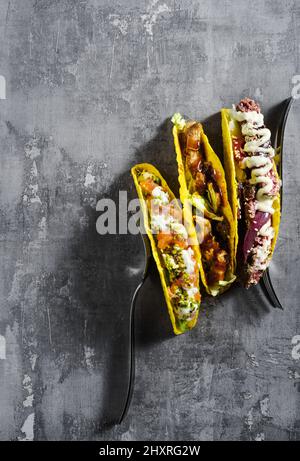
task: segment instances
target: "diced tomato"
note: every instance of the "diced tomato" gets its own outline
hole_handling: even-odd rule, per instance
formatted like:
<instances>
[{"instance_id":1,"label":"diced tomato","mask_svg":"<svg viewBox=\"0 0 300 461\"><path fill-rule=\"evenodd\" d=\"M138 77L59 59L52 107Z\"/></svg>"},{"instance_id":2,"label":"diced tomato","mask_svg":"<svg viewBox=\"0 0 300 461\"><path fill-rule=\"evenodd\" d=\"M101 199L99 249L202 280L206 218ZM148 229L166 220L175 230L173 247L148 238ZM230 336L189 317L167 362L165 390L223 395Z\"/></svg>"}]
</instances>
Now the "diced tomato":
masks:
<instances>
[{"instance_id":1,"label":"diced tomato","mask_svg":"<svg viewBox=\"0 0 300 461\"><path fill-rule=\"evenodd\" d=\"M154 180L150 178L148 179L140 182L140 185L144 193L148 194L152 194L151 193L156 186L157 188L157 184L153 181Z\"/></svg>"},{"instance_id":2,"label":"diced tomato","mask_svg":"<svg viewBox=\"0 0 300 461\"><path fill-rule=\"evenodd\" d=\"M177 245L181 248L186 249L188 245L187 241L185 240L174 239L174 246L175 244Z\"/></svg>"},{"instance_id":3,"label":"diced tomato","mask_svg":"<svg viewBox=\"0 0 300 461\"><path fill-rule=\"evenodd\" d=\"M195 301L199 302L201 299L200 292L197 292L194 297L195 299Z\"/></svg>"},{"instance_id":4,"label":"diced tomato","mask_svg":"<svg viewBox=\"0 0 300 461\"><path fill-rule=\"evenodd\" d=\"M178 287L179 286L177 282L178 278L177 281L176 279L168 289L169 293L171 298L175 298L176 296L176 294L175 294Z\"/></svg>"},{"instance_id":5,"label":"diced tomato","mask_svg":"<svg viewBox=\"0 0 300 461\"><path fill-rule=\"evenodd\" d=\"M183 278L180 277L178 278L174 281L173 282L171 286L171 289L173 293L175 292L178 287L182 287L184 285L184 281Z\"/></svg>"},{"instance_id":6,"label":"diced tomato","mask_svg":"<svg viewBox=\"0 0 300 461\"><path fill-rule=\"evenodd\" d=\"M177 245L181 248L185 249L189 246L187 240L181 239L178 235L166 232L160 232L157 234L158 248L163 249L172 244L173 245Z\"/></svg>"},{"instance_id":7,"label":"diced tomato","mask_svg":"<svg viewBox=\"0 0 300 461\"><path fill-rule=\"evenodd\" d=\"M198 274L198 270L196 270L196 272L192 274L189 274L188 279L189 283L193 285L199 284L198 283L198 279L199 281Z\"/></svg>"},{"instance_id":8,"label":"diced tomato","mask_svg":"<svg viewBox=\"0 0 300 461\"><path fill-rule=\"evenodd\" d=\"M168 292L168 293L171 299L175 297L173 292L171 288L169 287L167 288Z\"/></svg>"},{"instance_id":9,"label":"diced tomato","mask_svg":"<svg viewBox=\"0 0 300 461\"><path fill-rule=\"evenodd\" d=\"M165 233L161 232L157 234L158 248L159 248L163 250L173 242L173 235L169 233Z\"/></svg>"}]
</instances>

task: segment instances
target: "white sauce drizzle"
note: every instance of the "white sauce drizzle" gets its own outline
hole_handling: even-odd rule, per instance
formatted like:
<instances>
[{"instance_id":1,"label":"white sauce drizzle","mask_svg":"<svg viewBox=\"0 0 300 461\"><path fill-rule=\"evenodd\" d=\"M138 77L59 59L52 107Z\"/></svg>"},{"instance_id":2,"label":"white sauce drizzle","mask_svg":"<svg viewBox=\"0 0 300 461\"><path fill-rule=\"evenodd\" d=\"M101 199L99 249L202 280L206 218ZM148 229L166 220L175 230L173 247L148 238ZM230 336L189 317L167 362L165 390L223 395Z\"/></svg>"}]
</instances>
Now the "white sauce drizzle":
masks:
<instances>
[{"instance_id":1,"label":"white sauce drizzle","mask_svg":"<svg viewBox=\"0 0 300 461\"><path fill-rule=\"evenodd\" d=\"M234 107L231 112L233 118L239 122L244 122L241 127L242 134L245 136L245 144L243 148L243 152L254 154L246 158L240 163L241 168L247 168L252 169L250 183L253 184L261 184L256 194L256 210L272 214L274 213L273 204L274 198L270 197L269 194L272 190L273 186L273 180L267 175L273 168L272 156L274 158L274 149L271 147L262 147L267 143L269 143L271 135L270 130L261 126L265 124L263 114L253 111L245 112L237 111ZM260 154L270 154L267 156Z\"/></svg>"},{"instance_id":2,"label":"white sauce drizzle","mask_svg":"<svg viewBox=\"0 0 300 461\"><path fill-rule=\"evenodd\" d=\"M194 272L195 268L195 262L193 258L194 254L192 249L190 248L186 249L188 250L182 250L182 257L186 268L186 272L189 274L191 274Z\"/></svg>"},{"instance_id":3,"label":"white sauce drizzle","mask_svg":"<svg viewBox=\"0 0 300 461\"><path fill-rule=\"evenodd\" d=\"M264 123L264 118L262 113L257 113L259 112L253 111L245 112L237 111L234 105L231 112L233 118L239 122L244 122L244 121L248 122L252 124L256 124L258 126L262 126Z\"/></svg>"},{"instance_id":4,"label":"white sauce drizzle","mask_svg":"<svg viewBox=\"0 0 300 461\"><path fill-rule=\"evenodd\" d=\"M255 206L256 210L263 212L274 213L273 203L275 198L269 195L273 188L273 183L272 178L268 175L275 165L272 159L275 153L273 148L269 146L271 135L270 130L264 127L264 119L263 114L253 111L245 112L239 111L233 106L232 113L232 118L241 123L241 131L245 139L244 152L250 154L240 162L240 168L251 168L251 176L250 183L260 185L257 191ZM271 217L261 228L257 234L263 238L262 243L256 246L253 251L255 258L255 270L265 270L268 264L268 258L270 253L271 243L275 233L274 229L271 224ZM263 147L266 145L270 147Z\"/></svg>"},{"instance_id":5,"label":"white sauce drizzle","mask_svg":"<svg viewBox=\"0 0 300 461\"><path fill-rule=\"evenodd\" d=\"M188 297L192 298L197 294L198 290L196 287L188 287L190 288L186 288L186 290Z\"/></svg>"},{"instance_id":6,"label":"white sauce drizzle","mask_svg":"<svg viewBox=\"0 0 300 461\"><path fill-rule=\"evenodd\" d=\"M274 230L272 226L271 225L271 220L269 219L261 228L258 234L259 235L266 237L274 238Z\"/></svg>"}]
</instances>

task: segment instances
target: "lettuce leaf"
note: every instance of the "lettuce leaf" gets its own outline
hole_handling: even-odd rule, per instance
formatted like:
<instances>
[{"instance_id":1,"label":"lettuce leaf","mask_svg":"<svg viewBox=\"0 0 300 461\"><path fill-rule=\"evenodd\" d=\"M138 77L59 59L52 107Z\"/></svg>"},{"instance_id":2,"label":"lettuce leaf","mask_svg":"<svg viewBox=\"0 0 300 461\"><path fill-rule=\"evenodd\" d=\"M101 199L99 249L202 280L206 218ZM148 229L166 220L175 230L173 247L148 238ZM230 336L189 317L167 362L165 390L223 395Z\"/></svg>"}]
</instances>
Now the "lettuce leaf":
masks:
<instances>
[{"instance_id":1,"label":"lettuce leaf","mask_svg":"<svg viewBox=\"0 0 300 461\"><path fill-rule=\"evenodd\" d=\"M186 120L182 117L180 113L174 113L173 117L171 119L172 122L180 132L181 131L184 129L186 122Z\"/></svg>"},{"instance_id":2,"label":"lettuce leaf","mask_svg":"<svg viewBox=\"0 0 300 461\"><path fill-rule=\"evenodd\" d=\"M230 273L229 275L228 273L228 280L219 281L211 288L209 287L211 295L213 296L217 296L220 292L220 288L228 285L233 283L235 281L236 277L236 276Z\"/></svg>"},{"instance_id":3,"label":"lettuce leaf","mask_svg":"<svg viewBox=\"0 0 300 461\"><path fill-rule=\"evenodd\" d=\"M203 212L204 216L213 220L221 221L223 220L223 216L219 216L214 213L213 212L210 207L209 203L205 198L201 196L197 193L193 193L190 197L191 204L196 208L202 212Z\"/></svg>"},{"instance_id":4,"label":"lettuce leaf","mask_svg":"<svg viewBox=\"0 0 300 461\"><path fill-rule=\"evenodd\" d=\"M214 212L216 213L220 205L219 195L218 197L211 182L209 182L207 188L208 186L208 195L210 203Z\"/></svg>"}]
</instances>

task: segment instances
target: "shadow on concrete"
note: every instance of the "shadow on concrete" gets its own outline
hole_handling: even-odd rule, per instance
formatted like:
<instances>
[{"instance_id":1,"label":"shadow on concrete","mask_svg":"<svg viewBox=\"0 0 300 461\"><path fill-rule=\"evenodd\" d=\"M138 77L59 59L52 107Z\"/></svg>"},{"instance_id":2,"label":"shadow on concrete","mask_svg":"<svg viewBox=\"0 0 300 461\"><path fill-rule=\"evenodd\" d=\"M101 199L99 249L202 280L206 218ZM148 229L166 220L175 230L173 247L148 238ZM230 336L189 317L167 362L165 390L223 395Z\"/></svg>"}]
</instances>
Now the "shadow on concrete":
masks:
<instances>
[{"instance_id":1,"label":"shadow on concrete","mask_svg":"<svg viewBox=\"0 0 300 461\"><path fill-rule=\"evenodd\" d=\"M222 137L221 120L221 116L220 112L216 112L218 113L213 114L202 121L205 133L207 136L212 147L215 152L219 157L223 164L223 142Z\"/></svg>"},{"instance_id":2,"label":"shadow on concrete","mask_svg":"<svg viewBox=\"0 0 300 461\"><path fill-rule=\"evenodd\" d=\"M102 303L98 307L98 317L102 316L102 330L99 334L106 337L104 342L107 357L109 358L103 371L104 375L104 385L100 426L101 430L108 430L116 424L125 404L129 370L128 360L130 347L129 340L130 324L129 320L130 302L135 289L141 279L144 265L144 252L142 242L139 236L126 235L106 236L96 235L95 243L101 250L102 268L98 268L104 278L104 288L99 294L99 287L95 288ZM173 334L156 266L153 260L149 267L147 277L138 295L135 312L135 326L136 348L146 348L165 340L172 338ZM137 196L130 173L130 167L136 163L148 162L157 166L177 196L178 192L177 177L177 169L171 133L171 123L167 120L158 129L154 138L136 151L134 163L128 167L128 171L113 181L105 196L118 201L119 190L126 190L128 194L128 200ZM129 266L141 268L138 274L133 275L128 272ZM99 351L104 347L103 340L98 345Z\"/></svg>"},{"instance_id":3,"label":"shadow on concrete","mask_svg":"<svg viewBox=\"0 0 300 461\"><path fill-rule=\"evenodd\" d=\"M64 259L69 258L65 264L73 270L73 282L72 295L81 309L70 312L71 306L65 306L60 315L66 325L70 351L80 351L84 343L94 351L92 373L98 372L102 381L95 393L99 398L99 403L95 397L94 405L99 405L98 417L94 422L93 430L89 429L89 434L101 432L101 436L109 436L120 431L120 427L116 426L125 404L129 374L128 358L129 354L129 319L131 298L142 276L144 261L144 253L142 241L137 235L99 235L96 230L96 221L99 215L93 207L86 207L85 212L89 224L82 233L78 232L76 239L65 252ZM148 276L140 292L137 300L135 322L136 344L140 357L144 350L164 341L172 340L173 334L156 266L153 262L149 268ZM177 168L174 152L170 121L166 120L158 129L155 137L135 152L134 160L125 173L114 179L104 195L118 203L119 190L128 191L128 199L137 197L129 169L134 163L148 162L156 165L178 197ZM214 310L224 307L227 302L232 304L235 315L246 323L253 324L270 311L259 288L246 291L236 285L230 292L222 295L218 301L203 296L203 304ZM219 114L215 114L204 121L205 130L215 151L220 155L222 151L222 140ZM122 431L130 424L125 419ZM74 355L72 367L77 360ZM78 367L82 360L82 356L78 362Z\"/></svg>"}]
</instances>

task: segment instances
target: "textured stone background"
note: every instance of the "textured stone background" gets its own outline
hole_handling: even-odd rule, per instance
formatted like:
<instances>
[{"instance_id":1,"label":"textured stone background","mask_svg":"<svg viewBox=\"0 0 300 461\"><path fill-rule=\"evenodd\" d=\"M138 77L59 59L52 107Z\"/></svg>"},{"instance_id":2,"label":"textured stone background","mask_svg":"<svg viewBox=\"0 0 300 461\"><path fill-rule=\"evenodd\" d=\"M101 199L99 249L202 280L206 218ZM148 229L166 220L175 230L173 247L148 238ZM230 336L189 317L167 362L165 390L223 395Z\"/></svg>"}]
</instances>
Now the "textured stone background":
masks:
<instances>
[{"instance_id":1,"label":"textured stone background","mask_svg":"<svg viewBox=\"0 0 300 461\"><path fill-rule=\"evenodd\" d=\"M295 0L212 1L180 0L0 0L0 72L7 81L7 99L0 101L1 220L0 243L0 439L25 440L105 439L116 440L212 440L294 440L300 438L300 397L299 252L300 212L299 101L295 102L288 124L285 148L284 212L279 241L272 268L273 279L285 307L284 313L270 308L258 288L247 292L238 287L216 300L205 299L197 328L189 334L176 338L172 336L156 272L152 270L138 305L137 332L138 345L136 387L129 416L121 427L113 426L125 398L128 316L130 299L141 274L144 259L140 237L122 235L101 237L95 230L97 200L102 197L118 198L119 189L128 190L130 197L135 197L128 168L138 161L153 161L176 189L176 168L168 119L175 109L204 121L214 146L219 152L221 144L218 110L248 95L259 99L266 113L291 94L293 75L299 74L300 4Z\"/></svg>"}]
</instances>

